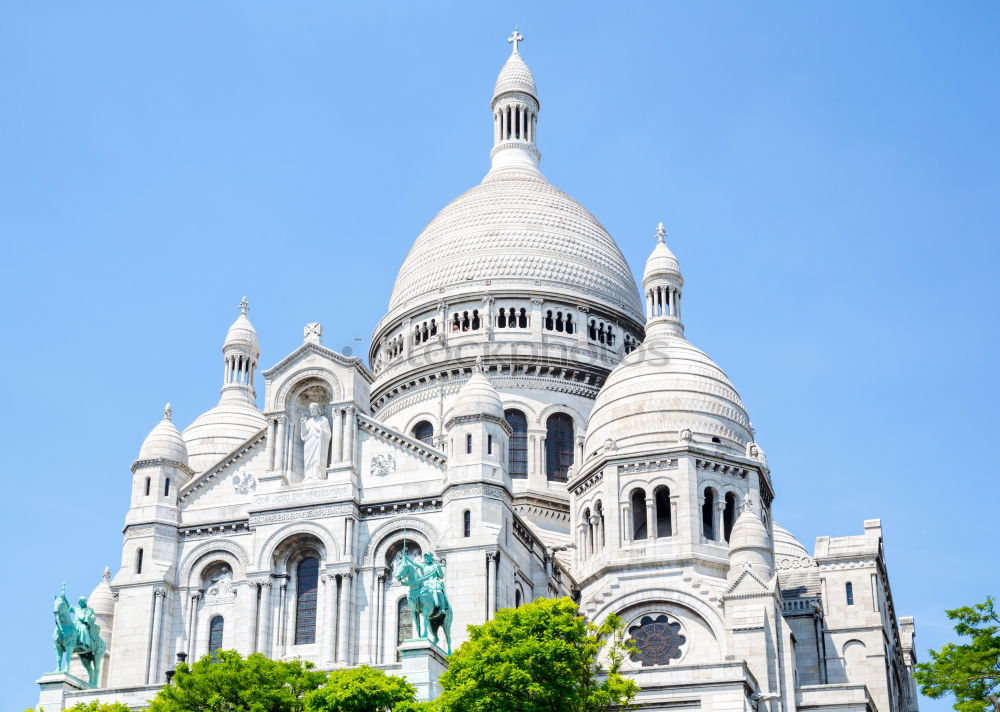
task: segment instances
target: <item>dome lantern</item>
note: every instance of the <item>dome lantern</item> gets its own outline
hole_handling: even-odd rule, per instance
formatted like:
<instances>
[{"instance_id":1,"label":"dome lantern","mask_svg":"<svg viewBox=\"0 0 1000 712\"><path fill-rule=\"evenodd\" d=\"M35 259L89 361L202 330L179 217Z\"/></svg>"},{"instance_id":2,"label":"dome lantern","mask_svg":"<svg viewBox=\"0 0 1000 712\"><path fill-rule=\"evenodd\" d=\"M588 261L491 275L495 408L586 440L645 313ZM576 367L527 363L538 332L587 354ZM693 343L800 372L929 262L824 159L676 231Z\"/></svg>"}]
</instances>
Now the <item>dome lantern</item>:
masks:
<instances>
[{"instance_id":1,"label":"dome lantern","mask_svg":"<svg viewBox=\"0 0 1000 712\"><path fill-rule=\"evenodd\" d=\"M231 399L255 401L255 372L260 354L258 336L247 316L249 307L247 299L243 297L239 306L240 314L227 332L223 348L224 360L224 381L222 391L223 399L227 400Z\"/></svg>"},{"instance_id":2,"label":"dome lantern","mask_svg":"<svg viewBox=\"0 0 1000 712\"><path fill-rule=\"evenodd\" d=\"M541 175L538 166L540 158L536 140L537 119L540 106L536 85L531 71L520 55L518 44L525 39L516 28L508 41L512 46L512 52L498 75L491 104L494 129L494 144L491 152L492 166L488 177L502 175L507 171Z\"/></svg>"},{"instance_id":3,"label":"dome lantern","mask_svg":"<svg viewBox=\"0 0 1000 712\"><path fill-rule=\"evenodd\" d=\"M680 309L683 280L677 258L667 246L664 240L666 233L661 221L656 230L657 243L647 260L642 282L646 306L647 329L657 325L681 335L684 331Z\"/></svg>"}]
</instances>

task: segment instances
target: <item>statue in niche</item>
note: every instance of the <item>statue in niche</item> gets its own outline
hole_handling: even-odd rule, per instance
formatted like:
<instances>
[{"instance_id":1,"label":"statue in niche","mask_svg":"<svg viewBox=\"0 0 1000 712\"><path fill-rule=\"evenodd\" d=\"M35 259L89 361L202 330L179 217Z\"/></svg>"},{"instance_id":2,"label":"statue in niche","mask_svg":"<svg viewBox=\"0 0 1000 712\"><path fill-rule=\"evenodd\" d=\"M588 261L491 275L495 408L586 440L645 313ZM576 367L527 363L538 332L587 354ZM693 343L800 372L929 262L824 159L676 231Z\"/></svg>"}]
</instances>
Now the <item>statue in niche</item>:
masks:
<instances>
[{"instance_id":1,"label":"statue in niche","mask_svg":"<svg viewBox=\"0 0 1000 712\"><path fill-rule=\"evenodd\" d=\"M318 480L325 479L326 475L327 456L332 430L329 422L318 403L314 402L309 404L309 417L300 417L300 437L303 442L304 480Z\"/></svg>"}]
</instances>

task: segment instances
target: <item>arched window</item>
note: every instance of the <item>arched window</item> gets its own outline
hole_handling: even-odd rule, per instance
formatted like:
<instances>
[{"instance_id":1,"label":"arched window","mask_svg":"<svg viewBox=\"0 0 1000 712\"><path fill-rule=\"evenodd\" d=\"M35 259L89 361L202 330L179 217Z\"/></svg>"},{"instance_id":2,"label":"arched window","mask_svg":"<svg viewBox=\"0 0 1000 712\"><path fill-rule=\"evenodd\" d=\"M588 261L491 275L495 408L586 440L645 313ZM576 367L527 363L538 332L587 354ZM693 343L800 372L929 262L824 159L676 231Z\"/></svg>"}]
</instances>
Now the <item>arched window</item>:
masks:
<instances>
[{"instance_id":1,"label":"arched window","mask_svg":"<svg viewBox=\"0 0 1000 712\"><path fill-rule=\"evenodd\" d=\"M433 445L434 428L430 421L422 420L413 427L412 434L413 438L429 445Z\"/></svg>"},{"instance_id":2,"label":"arched window","mask_svg":"<svg viewBox=\"0 0 1000 712\"><path fill-rule=\"evenodd\" d=\"M731 534L736 518L737 508L737 499L735 494L731 492L726 494L725 499L725 506L723 514L723 530L725 541L730 542Z\"/></svg>"},{"instance_id":3,"label":"arched window","mask_svg":"<svg viewBox=\"0 0 1000 712\"><path fill-rule=\"evenodd\" d=\"M648 531L646 507L645 501L646 497L644 490L637 489L632 492L630 498L632 513L632 536L633 540L647 539Z\"/></svg>"},{"instance_id":4,"label":"arched window","mask_svg":"<svg viewBox=\"0 0 1000 712\"><path fill-rule=\"evenodd\" d=\"M846 601L847 605L853 606L854 604L853 584L851 582L847 582L845 587Z\"/></svg>"},{"instance_id":5,"label":"arched window","mask_svg":"<svg viewBox=\"0 0 1000 712\"><path fill-rule=\"evenodd\" d=\"M715 499L715 491L707 487L704 491L704 502L702 508L703 535L705 539L712 540L716 539L714 521Z\"/></svg>"},{"instance_id":6,"label":"arched window","mask_svg":"<svg viewBox=\"0 0 1000 712\"><path fill-rule=\"evenodd\" d=\"M296 570L296 592L295 645L310 644L315 643L319 562L318 558L306 558L299 563Z\"/></svg>"},{"instance_id":7,"label":"arched window","mask_svg":"<svg viewBox=\"0 0 1000 712\"><path fill-rule=\"evenodd\" d=\"M397 662L401 660L400 654L397 649L403 642L413 637L413 621L410 610L408 598L405 596L398 601L397 607L396 645L397 651L396 658Z\"/></svg>"},{"instance_id":8,"label":"arched window","mask_svg":"<svg viewBox=\"0 0 1000 712\"><path fill-rule=\"evenodd\" d=\"M471 537L471 514L470 510L465 510L463 514L463 530L465 538Z\"/></svg>"},{"instance_id":9,"label":"arched window","mask_svg":"<svg viewBox=\"0 0 1000 712\"><path fill-rule=\"evenodd\" d=\"M561 482L566 482L568 471L574 460L573 444L574 436L573 419L565 413L555 413L548 418L546 425L547 429L545 446L546 452L546 473L548 481Z\"/></svg>"},{"instance_id":10,"label":"arched window","mask_svg":"<svg viewBox=\"0 0 1000 712\"><path fill-rule=\"evenodd\" d=\"M528 426L527 419L524 413L518 410L511 409L504 412L506 421L512 430L508 447L508 465L511 478L527 478L527 474L528 435L527 437Z\"/></svg>"},{"instance_id":11,"label":"arched window","mask_svg":"<svg viewBox=\"0 0 1000 712\"><path fill-rule=\"evenodd\" d=\"M493 454L493 445L492 434L487 434L487 452L488 456Z\"/></svg>"},{"instance_id":12,"label":"arched window","mask_svg":"<svg viewBox=\"0 0 1000 712\"><path fill-rule=\"evenodd\" d=\"M151 487L151 478L146 476L145 481L145 496L149 496Z\"/></svg>"},{"instance_id":13,"label":"arched window","mask_svg":"<svg viewBox=\"0 0 1000 712\"><path fill-rule=\"evenodd\" d=\"M522 594L520 588L515 588L515 607L520 607L523 601Z\"/></svg>"},{"instance_id":14,"label":"arched window","mask_svg":"<svg viewBox=\"0 0 1000 712\"><path fill-rule=\"evenodd\" d=\"M138 548L136 555L136 564L135 568L136 574L142 574L143 558L143 548Z\"/></svg>"},{"instance_id":15,"label":"arched window","mask_svg":"<svg viewBox=\"0 0 1000 712\"><path fill-rule=\"evenodd\" d=\"M211 618L209 625L209 645L208 652L215 661L217 651L221 649L223 644L224 620L221 615L216 615Z\"/></svg>"},{"instance_id":16,"label":"arched window","mask_svg":"<svg viewBox=\"0 0 1000 712\"><path fill-rule=\"evenodd\" d=\"M656 488L654 498L655 502L656 524L656 537L668 537L672 535L671 507L669 487L664 486Z\"/></svg>"},{"instance_id":17,"label":"arched window","mask_svg":"<svg viewBox=\"0 0 1000 712\"><path fill-rule=\"evenodd\" d=\"M164 496L169 496L170 490L170 478L166 478L165 480L164 487Z\"/></svg>"},{"instance_id":18,"label":"arched window","mask_svg":"<svg viewBox=\"0 0 1000 712\"><path fill-rule=\"evenodd\" d=\"M466 434L466 454L472 454L473 448L473 438L472 434Z\"/></svg>"}]
</instances>

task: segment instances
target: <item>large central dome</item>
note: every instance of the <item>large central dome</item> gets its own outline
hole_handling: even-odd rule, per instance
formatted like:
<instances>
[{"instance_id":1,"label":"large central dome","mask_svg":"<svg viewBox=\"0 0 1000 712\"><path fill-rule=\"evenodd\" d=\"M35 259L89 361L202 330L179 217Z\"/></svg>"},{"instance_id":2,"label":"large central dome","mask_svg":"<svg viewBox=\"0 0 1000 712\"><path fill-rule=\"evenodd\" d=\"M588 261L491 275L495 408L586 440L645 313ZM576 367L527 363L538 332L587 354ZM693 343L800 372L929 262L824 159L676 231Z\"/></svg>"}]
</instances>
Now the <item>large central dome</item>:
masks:
<instances>
[{"instance_id":1,"label":"large central dome","mask_svg":"<svg viewBox=\"0 0 1000 712\"><path fill-rule=\"evenodd\" d=\"M599 302L641 320L638 291L627 262L612 237L587 209L537 175L513 172L491 176L447 205L423 230L409 252L399 272L390 301L390 310L437 296L475 288L481 291L486 280L493 289L505 289L519 285L552 290Z\"/></svg>"}]
</instances>

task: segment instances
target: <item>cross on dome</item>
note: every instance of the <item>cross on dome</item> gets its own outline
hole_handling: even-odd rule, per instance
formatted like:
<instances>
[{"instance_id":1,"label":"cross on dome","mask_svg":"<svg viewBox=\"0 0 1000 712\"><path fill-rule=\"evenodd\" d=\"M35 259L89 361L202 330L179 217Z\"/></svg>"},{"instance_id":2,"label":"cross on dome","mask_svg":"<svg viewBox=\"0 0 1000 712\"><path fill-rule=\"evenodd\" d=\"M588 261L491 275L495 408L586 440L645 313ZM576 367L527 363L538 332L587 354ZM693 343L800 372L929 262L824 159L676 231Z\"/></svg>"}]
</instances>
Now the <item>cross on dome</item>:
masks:
<instances>
[{"instance_id":1,"label":"cross on dome","mask_svg":"<svg viewBox=\"0 0 1000 712\"><path fill-rule=\"evenodd\" d=\"M247 314L249 307L247 298L244 296L241 301L239 307L242 314L245 315Z\"/></svg>"},{"instance_id":2,"label":"cross on dome","mask_svg":"<svg viewBox=\"0 0 1000 712\"><path fill-rule=\"evenodd\" d=\"M171 420L173 411L170 403L168 402L165 406L163 410L163 417L167 420Z\"/></svg>"},{"instance_id":3,"label":"cross on dome","mask_svg":"<svg viewBox=\"0 0 1000 712\"><path fill-rule=\"evenodd\" d=\"M512 35L506 40L513 45L513 53L518 53L518 43L524 40L524 37L518 31L517 25L516 25Z\"/></svg>"},{"instance_id":4,"label":"cross on dome","mask_svg":"<svg viewBox=\"0 0 1000 712\"><path fill-rule=\"evenodd\" d=\"M657 227L656 234L659 242L664 242L664 239L667 235L662 222L663 221L659 222Z\"/></svg>"}]
</instances>

